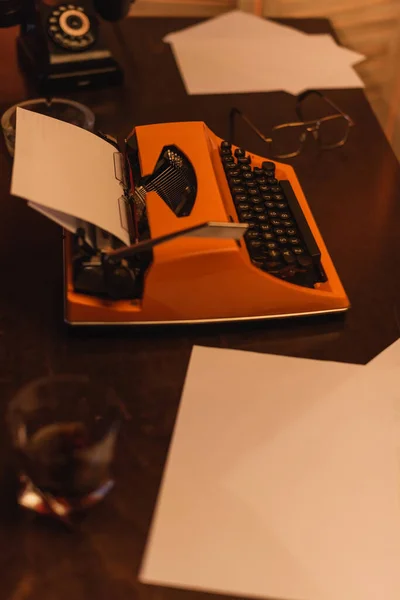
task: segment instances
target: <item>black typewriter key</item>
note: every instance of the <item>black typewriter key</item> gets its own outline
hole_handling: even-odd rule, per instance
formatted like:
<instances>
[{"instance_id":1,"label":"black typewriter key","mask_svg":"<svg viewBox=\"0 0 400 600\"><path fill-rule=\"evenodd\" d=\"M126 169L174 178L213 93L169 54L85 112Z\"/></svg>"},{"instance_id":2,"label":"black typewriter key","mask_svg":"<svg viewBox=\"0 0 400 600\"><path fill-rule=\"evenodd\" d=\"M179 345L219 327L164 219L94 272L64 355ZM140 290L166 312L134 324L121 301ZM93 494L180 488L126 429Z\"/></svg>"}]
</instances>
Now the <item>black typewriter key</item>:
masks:
<instances>
[{"instance_id":1,"label":"black typewriter key","mask_svg":"<svg viewBox=\"0 0 400 600\"><path fill-rule=\"evenodd\" d=\"M250 188L256 188L256 183L255 181L251 179L247 179L245 182L247 187Z\"/></svg>"},{"instance_id":2,"label":"black typewriter key","mask_svg":"<svg viewBox=\"0 0 400 600\"><path fill-rule=\"evenodd\" d=\"M269 187L266 185L262 185L264 184L260 185L259 186L260 191L264 193L268 193L269 191Z\"/></svg>"},{"instance_id":3,"label":"black typewriter key","mask_svg":"<svg viewBox=\"0 0 400 600\"><path fill-rule=\"evenodd\" d=\"M223 163L226 164L232 164L236 165L235 160L234 162L234 158L230 153L229 155L223 156L222 159Z\"/></svg>"},{"instance_id":4,"label":"black typewriter key","mask_svg":"<svg viewBox=\"0 0 400 600\"><path fill-rule=\"evenodd\" d=\"M259 214L263 214L264 212L264 208L261 206L257 206L257 205L253 207L253 209L254 213Z\"/></svg>"},{"instance_id":5,"label":"black typewriter key","mask_svg":"<svg viewBox=\"0 0 400 600\"><path fill-rule=\"evenodd\" d=\"M265 177L264 176L260 176L256 175L257 179L257 181L259 184L260 185L266 185L266 181L267 181Z\"/></svg>"},{"instance_id":6,"label":"black typewriter key","mask_svg":"<svg viewBox=\"0 0 400 600\"><path fill-rule=\"evenodd\" d=\"M248 239L254 240L255 239L260 239L260 234L259 232L254 230L250 230L245 233L245 237Z\"/></svg>"},{"instance_id":7,"label":"black typewriter key","mask_svg":"<svg viewBox=\"0 0 400 600\"><path fill-rule=\"evenodd\" d=\"M252 229L252 230L256 230L258 225L256 222L255 218L253 217L254 218L244 219L239 219L239 221L240 221L247 224L248 226L248 230ZM252 228L254 223L255 229L253 229Z\"/></svg>"},{"instance_id":8,"label":"black typewriter key","mask_svg":"<svg viewBox=\"0 0 400 600\"><path fill-rule=\"evenodd\" d=\"M241 178L234 177L230 177L229 180L230 184L234 186L237 186L241 184L242 182Z\"/></svg>"},{"instance_id":9,"label":"black typewriter key","mask_svg":"<svg viewBox=\"0 0 400 600\"><path fill-rule=\"evenodd\" d=\"M262 164L262 168L266 171L276 172L275 171L275 163L268 161L264 161Z\"/></svg>"},{"instance_id":10,"label":"black typewriter key","mask_svg":"<svg viewBox=\"0 0 400 600\"><path fill-rule=\"evenodd\" d=\"M225 140L221 142L221 149L231 149L231 143L228 141Z\"/></svg>"},{"instance_id":11,"label":"black typewriter key","mask_svg":"<svg viewBox=\"0 0 400 600\"><path fill-rule=\"evenodd\" d=\"M227 150L221 150L220 154L223 158L224 157L232 156L231 151L226 149Z\"/></svg>"},{"instance_id":12,"label":"black typewriter key","mask_svg":"<svg viewBox=\"0 0 400 600\"><path fill-rule=\"evenodd\" d=\"M274 200L277 201L283 201L285 199L284 195L277 193L275 193L274 196Z\"/></svg>"},{"instance_id":13,"label":"black typewriter key","mask_svg":"<svg viewBox=\"0 0 400 600\"><path fill-rule=\"evenodd\" d=\"M260 214L257 216L257 220L260 222L267 222L268 220L267 216L264 214Z\"/></svg>"},{"instance_id":14,"label":"black typewriter key","mask_svg":"<svg viewBox=\"0 0 400 600\"><path fill-rule=\"evenodd\" d=\"M300 266L306 268L311 266L312 264L312 259L310 256L304 255L300 255L302 256L297 256L297 261ZM293 252L297 249L295 248L294 247Z\"/></svg>"},{"instance_id":15,"label":"black typewriter key","mask_svg":"<svg viewBox=\"0 0 400 600\"><path fill-rule=\"evenodd\" d=\"M258 259L258 258L251 257L251 261L253 264L255 266L261 269L262 268L264 263L263 262L263 258Z\"/></svg>"},{"instance_id":16,"label":"black typewriter key","mask_svg":"<svg viewBox=\"0 0 400 600\"><path fill-rule=\"evenodd\" d=\"M268 177L267 180L268 185L273 186L277 186L278 182L278 180L276 178L272 177Z\"/></svg>"},{"instance_id":17,"label":"black typewriter key","mask_svg":"<svg viewBox=\"0 0 400 600\"><path fill-rule=\"evenodd\" d=\"M262 244L262 241L257 239L256 240L252 239L254 240L250 240L248 246L252 249L257 249L261 248Z\"/></svg>"},{"instance_id":18,"label":"black typewriter key","mask_svg":"<svg viewBox=\"0 0 400 600\"><path fill-rule=\"evenodd\" d=\"M283 265L280 261L274 260L268 260L263 263L263 266L266 271L271 273L278 274Z\"/></svg>"},{"instance_id":19,"label":"black typewriter key","mask_svg":"<svg viewBox=\"0 0 400 600\"><path fill-rule=\"evenodd\" d=\"M246 157L239 157L237 160L238 164L244 165L245 164L250 165L251 161L251 158L248 156L244 156Z\"/></svg>"},{"instance_id":20,"label":"black typewriter key","mask_svg":"<svg viewBox=\"0 0 400 600\"><path fill-rule=\"evenodd\" d=\"M271 225L275 227L277 227L281 225L281 221L278 219L276 219L274 218L270 220Z\"/></svg>"},{"instance_id":21,"label":"black typewriter key","mask_svg":"<svg viewBox=\"0 0 400 600\"><path fill-rule=\"evenodd\" d=\"M292 236L296 235L297 234L297 230L293 228L287 228L286 231L287 235Z\"/></svg>"},{"instance_id":22,"label":"black typewriter key","mask_svg":"<svg viewBox=\"0 0 400 600\"><path fill-rule=\"evenodd\" d=\"M251 201L253 205L258 205L262 204L262 199L255 195L249 194L250 198Z\"/></svg>"},{"instance_id":23,"label":"black typewriter key","mask_svg":"<svg viewBox=\"0 0 400 600\"><path fill-rule=\"evenodd\" d=\"M268 255L269 257L274 259L280 256L280 251L276 249L272 249L268 251Z\"/></svg>"},{"instance_id":24,"label":"black typewriter key","mask_svg":"<svg viewBox=\"0 0 400 600\"><path fill-rule=\"evenodd\" d=\"M257 265L259 269L263 267L263 263L265 259L265 251L263 248L257 249L250 249L249 247L249 251L251 258L252 261L256 260L258 262L259 260L261 264L257 264Z\"/></svg>"},{"instance_id":25,"label":"black typewriter key","mask_svg":"<svg viewBox=\"0 0 400 600\"><path fill-rule=\"evenodd\" d=\"M250 211L242 211L238 214L240 214L240 218L245 221L250 220L254 218L254 214L253 212L249 210Z\"/></svg>"},{"instance_id":26,"label":"black typewriter key","mask_svg":"<svg viewBox=\"0 0 400 600\"><path fill-rule=\"evenodd\" d=\"M246 211L250 209L250 205L248 203L242 202L238 204L238 209Z\"/></svg>"},{"instance_id":27,"label":"black typewriter key","mask_svg":"<svg viewBox=\"0 0 400 600\"><path fill-rule=\"evenodd\" d=\"M274 231L275 234L278 235L283 235L285 234L285 230L281 228L275 228Z\"/></svg>"},{"instance_id":28,"label":"black typewriter key","mask_svg":"<svg viewBox=\"0 0 400 600\"><path fill-rule=\"evenodd\" d=\"M244 194L246 191L244 187L238 186L234 186L236 187L232 187L231 190L232 194Z\"/></svg>"},{"instance_id":29,"label":"black typewriter key","mask_svg":"<svg viewBox=\"0 0 400 600\"><path fill-rule=\"evenodd\" d=\"M241 164L237 166L241 169L241 170L244 174L244 172L250 172L251 174L251 166L247 164Z\"/></svg>"},{"instance_id":30,"label":"black typewriter key","mask_svg":"<svg viewBox=\"0 0 400 600\"><path fill-rule=\"evenodd\" d=\"M288 243L288 238L286 237L281 236L277 238L277 240L280 244L285 245Z\"/></svg>"},{"instance_id":31,"label":"black typewriter key","mask_svg":"<svg viewBox=\"0 0 400 600\"><path fill-rule=\"evenodd\" d=\"M262 234L262 238L267 241L271 241L275 239L273 233L269 232L263 232Z\"/></svg>"},{"instance_id":32,"label":"black typewriter key","mask_svg":"<svg viewBox=\"0 0 400 600\"><path fill-rule=\"evenodd\" d=\"M291 220L283 220L282 223L283 226L288 227L292 227L294 224L295 223Z\"/></svg>"},{"instance_id":33,"label":"black typewriter key","mask_svg":"<svg viewBox=\"0 0 400 600\"><path fill-rule=\"evenodd\" d=\"M295 263L297 259L296 258L294 254L289 250L286 249L282 251L282 255L284 260L287 264L291 264Z\"/></svg>"},{"instance_id":34,"label":"black typewriter key","mask_svg":"<svg viewBox=\"0 0 400 600\"><path fill-rule=\"evenodd\" d=\"M237 169L237 165L234 163L226 163L225 166L225 170L227 175L229 176L233 172L237 175L241 174L239 173L241 172Z\"/></svg>"},{"instance_id":35,"label":"black typewriter key","mask_svg":"<svg viewBox=\"0 0 400 600\"><path fill-rule=\"evenodd\" d=\"M251 257L253 259L262 261L265 257L265 251L261 244L262 243L257 240L253 240L249 242L248 243L248 250ZM252 243L256 244L253 248L251 245Z\"/></svg>"},{"instance_id":36,"label":"black typewriter key","mask_svg":"<svg viewBox=\"0 0 400 600\"><path fill-rule=\"evenodd\" d=\"M293 249L293 253L296 255L300 255L304 254L304 249L300 247L294 247Z\"/></svg>"},{"instance_id":37,"label":"black typewriter key","mask_svg":"<svg viewBox=\"0 0 400 600\"><path fill-rule=\"evenodd\" d=\"M260 231L263 232L270 232L271 230L271 226L267 223L262 223L260 226Z\"/></svg>"},{"instance_id":38,"label":"black typewriter key","mask_svg":"<svg viewBox=\"0 0 400 600\"><path fill-rule=\"evenodd\" d=\"M264 203L265 207L269 209L273 209L275 206L274 202L270 201L268 201Z\"/></svg>"},{"instance_id":39,"label":"black typewriter key","mask_svg":"<svg viewBox=\"0 0 400 600\"><path fill-rule=\"evenodd\" d=\"M296 245L300 244L300 239L299 239L295 237L291 237L293 238L289 238L289 241L291 245Z\"/></svg>"},{"instance_id":40,"label":"black typewriter key","mask_svg":"<svg viewBox=\"0 0 400 600\"><path fill-rule=\"evenodd\" d=\"M251 172L247 172L247 171L243 173L242 176L245 181L252 180L253 178L253 174Z\"/></svg>"},{"instance_id":41,"label":"black typewriter key","mask_svg":"<svg viewBox=\"0 0 400 600\"><path fill-rule=\"evenodd\" d=\"M244 149L240 148L236 148L234 152L234 153L237 158L241 158L246 156L246 153Z\"/></svg>"},{"instance_id":42,"label":"black typewriter key","mask_svg":"<svg viewBox=\"0 0 400 600\"><path fill-rule=\"evenodd\" d=\"M277 211L273 210L268 210L268 216L272 218L276 218L280 216L279 215Z\"/></svg>"},{"instance_id":43,"label":"black typewriter key","mask_svg":"<svg viewBox=\"0 0 400 600\"><path fill-rule=\"evenodd\" d=\"M264 194L263 192L262 197L264 201L273 201L273 199L271 195L269 194Z\"/></svg>"},{"instance_id":44,"label":"black typewriter key","mask_svg":"<svg viewBox=\"0 0 400 600\"><path fill-rule=\"evenodd\" d=\"M258 197L258 192L256 188L248 187L247 186L247 191L248 195L252 198ZM250 182L245 182L248 183Z\"/></svg>"},{"instance_id":45,"label":"black typewriter key","mask_svg":"<svg viewBox=\"0 0 400 600\"><path fill-rule=\"evenodd\" d=\"M286 213L287 212L283 212L281 213L280 214L280 218L283 219L288 219L290 218L290 214Z\"/></svg>"},{"instance_id":46,"label":"black typewriter key","mask_svg":"<svg viewBox=\"0 0 400 600\"><path fill-rule=\"evenodd\" d=\"M256 177L261 176L265 175L264 174L262 169L258 167L254 167L253 169L253 173L254 173Z\"/></svg>"},{"instance_id":47,"label":"black typewriter key","mask_svg":"<svg viewBox=\"0 0 400 600\"><path fill-rule=\"evenodd\" d=\"M254 221L250 221L247 223L248 227L247 231L251 230L253 231L257 231L258 226Z\"/></svg>"},{"instance_id":48,"label":"black typewriter key","mask_svg":"<svg viewBox=\"0 0 400 600\"><path fill-rule=\"evenodd\" d=\"M274 193L272 194L276 194L279 193L281 191L279 187L275 186L271 186L270 188L270 192Z\"/></svg>"},{"instance_id":49,"label":"black typewriter key","mask_svg":"<svg viewBox=\"0 0 400 600\"><path fill-rule=\"evenodd\" d=\"M268 241L266 244L267 249L270 250L277 249L278 246L276 242L274 241Z\"/></svg>"},{"instance_id":50,"label":"black typewriter key","mask_svg":"<svg viewBox=\"0 0 400 600\"><path fill-rule=\"evenodd\" d=\"M241 177L241 173L238 169L234 168L235 169L230 169L227 174L228 177L235 177L239 178Z\"/></svg>"},{"instance_id":51,"label":"black typewriter key","mask_svg":"<svg viewBox=\"0 0 400 600\"><path fill-rule=\"evenodd\" d=\"M283 202L277 202L276 205L277 208L282 209L283 209L287 208L287 204Z\"/></svg>"},{"instance_id":52,"label":"black typewriter key","mask_svg":"<svg viewBox=\"0 0 400 600\"><path fill-rule=\"evenodd\" d=\"M236 195L235 196L234 201L236 204L239 203L246 202L248 201L248 197L247 194L238 194Z\"/></svg>"}]
</instances>

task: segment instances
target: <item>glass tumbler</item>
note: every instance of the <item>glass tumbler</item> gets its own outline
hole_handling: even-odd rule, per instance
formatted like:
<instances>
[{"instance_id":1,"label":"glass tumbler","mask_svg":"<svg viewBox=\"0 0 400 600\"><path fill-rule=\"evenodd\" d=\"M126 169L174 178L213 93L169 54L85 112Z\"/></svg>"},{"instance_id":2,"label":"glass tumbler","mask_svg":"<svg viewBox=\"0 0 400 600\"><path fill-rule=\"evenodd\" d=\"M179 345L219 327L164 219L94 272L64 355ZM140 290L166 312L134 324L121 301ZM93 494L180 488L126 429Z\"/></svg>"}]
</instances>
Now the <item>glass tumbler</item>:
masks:
<instances>
[{"instance_id":1,"label":"glass tumbler","mask_svg":"<svg viewBox=\"0 0 400 600\"><path fill-rule=\"evenodd\" d=\"M84 376L67 374L50 376L35 380L19 390L9 404L8 419L13 444L17 454L20 484L18 500L22 506L43 514L51 514L65 520L72 512L87 508L95 504L104 497L114 484L111 469L121 418L119 402L114 391Z\"/></svg>"}]
</instances>

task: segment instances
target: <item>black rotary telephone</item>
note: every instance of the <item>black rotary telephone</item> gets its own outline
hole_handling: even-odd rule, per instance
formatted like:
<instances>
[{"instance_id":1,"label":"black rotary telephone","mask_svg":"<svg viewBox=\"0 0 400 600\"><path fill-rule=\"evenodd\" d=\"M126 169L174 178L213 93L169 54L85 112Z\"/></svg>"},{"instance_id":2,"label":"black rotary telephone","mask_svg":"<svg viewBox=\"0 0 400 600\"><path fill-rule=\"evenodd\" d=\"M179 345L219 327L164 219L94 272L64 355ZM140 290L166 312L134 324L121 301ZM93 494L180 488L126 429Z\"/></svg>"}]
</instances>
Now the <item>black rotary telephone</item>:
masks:
<instances>
[{"instance_id":1,"label":"black rotary telephone","mask_svg":"<svg viewBox=\"0 0 400 600\"><path fill-rule=\"evenodd\" d=\"M20 34L17 41L18 47L18 57L20 66L39 92L48 95L64 91L86 87L103 86L122 82L122 72L102 38L99 29L99 17L109 21L116 21L126 16L132 0L72 0L72 2L61 2L57 0L0 0L0 28L20 24Z\"/></svg>"}]
</instances>

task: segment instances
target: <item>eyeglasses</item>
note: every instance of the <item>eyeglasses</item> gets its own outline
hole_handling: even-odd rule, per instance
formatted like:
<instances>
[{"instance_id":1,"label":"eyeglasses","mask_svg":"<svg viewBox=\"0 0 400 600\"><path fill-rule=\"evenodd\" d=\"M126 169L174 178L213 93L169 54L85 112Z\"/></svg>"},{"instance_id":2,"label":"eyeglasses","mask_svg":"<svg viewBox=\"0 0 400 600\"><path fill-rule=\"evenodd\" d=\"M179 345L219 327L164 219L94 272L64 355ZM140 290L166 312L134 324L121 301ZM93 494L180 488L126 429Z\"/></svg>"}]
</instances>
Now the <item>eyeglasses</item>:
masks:
<instances>
[{"instance_id":1,"label":"eyeglasses","mask_svg":"<svg viewBox=\"0 0 400 600\"><path fill-rule=\"evenodd\" d=\"M350 129L355 124L351 117L343 112L336 104L319 91L315 90L307 90L299 95L296 100L296 111L299 121L278 125L272 128L270 137L266 137L252 122L249 117L236 107L231 108L229 119L229 141L234 144L236 116L241 117L260 139L269 144L271 156L278 158L290 158L299 156L309 133L322 149L331 149L343 146L347 141ZM308 121L303 119L303 107L305 99L313 94L317 95L337 112L331 115Z\"/></svg>"}]
</instances>

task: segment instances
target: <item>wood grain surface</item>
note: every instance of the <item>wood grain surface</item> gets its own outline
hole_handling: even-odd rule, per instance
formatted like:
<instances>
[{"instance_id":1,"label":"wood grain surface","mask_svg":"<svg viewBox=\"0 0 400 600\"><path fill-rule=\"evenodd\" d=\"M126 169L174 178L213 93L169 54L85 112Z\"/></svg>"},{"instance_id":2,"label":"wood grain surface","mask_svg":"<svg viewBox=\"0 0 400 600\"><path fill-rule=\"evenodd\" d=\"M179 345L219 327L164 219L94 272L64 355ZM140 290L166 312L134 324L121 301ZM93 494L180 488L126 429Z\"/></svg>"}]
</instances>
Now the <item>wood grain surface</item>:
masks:
<instances>
[{"instance_id":1,"label":"wood grain surface","mask_svg":"<svg viewBox=\"0 0 400 600\"><path fill-rule=\"evenodd\" d=\"M342 149L320 153L311 143L304 154L289 162L293 164L353 306L345 317L328 317L245 324L184 327L72 330L63 325L62 234L60 228L28 208L25 203L8 195L12 162L0 140L0 403L2 417L0 443L0 600L129 600L136 597L145 600L188 600L204 594L139 585L137 575L159 485L192 346L196 344L359 363L365 363L398 337L400 301L400 172L397 161L362 91L358 90L334 90L328 95L357 122L348 143ZM131 416L122 429L115 469L117 484L111 495L82 521L75 532L68 532L52 523L41 521L16 507L13 464L4 417L9 399L18 387L31 379L52 372L85 373L101 382L113 384ZM263 131L294 118L294 97L283 93L206 96L187 96L169 46L161 42L165 33L195 22L191 19L143 19L124 20L117 28L107 27L105 32L127 75L124 87L82 92L70 96L91 106L96 115L98 128L122 137L136 124L180 120L204 120L217 135L227 136L229 109L233 104L246 111ZM1 31L1 111L28 95L17 71L14 48L15 30ZM263 156L265 148L244 128L238 128L238 143ZM331 30L327 20L290 20L303 31L324 32ZM263 68L262 57L249 57L249 68Z\"/></svg>"}]
</instances>

